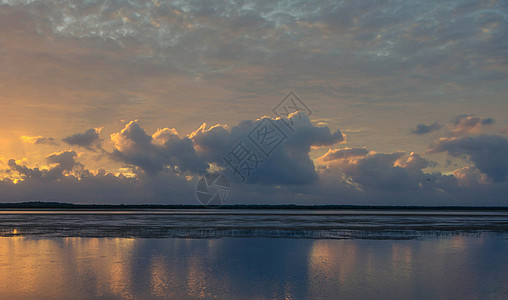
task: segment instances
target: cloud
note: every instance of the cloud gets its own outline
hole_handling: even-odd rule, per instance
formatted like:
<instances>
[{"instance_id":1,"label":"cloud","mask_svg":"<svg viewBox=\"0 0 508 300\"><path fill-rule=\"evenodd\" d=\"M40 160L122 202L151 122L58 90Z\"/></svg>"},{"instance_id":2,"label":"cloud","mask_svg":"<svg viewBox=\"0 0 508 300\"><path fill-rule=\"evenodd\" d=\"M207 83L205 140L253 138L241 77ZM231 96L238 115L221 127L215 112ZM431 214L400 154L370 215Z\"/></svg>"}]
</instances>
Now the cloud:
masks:
<instances>
[{"instance_id":1,"label":"cloud","mask_svg":"<svg viewBox=\"0 0 508 300\"><path fill-rule=\"evenodd\" d=\"M453 176L457 179L460 186L469 187L473 187L479 185L484 185L488 183L488 179L486 174L482 173L479 169L472 167L464 167L453 171Z\"/></svg>"},{"instance_id":2,"label":"cloud","mask_svg":"<svg viewBox=\"0 0 508 300\"><path fill-rule=\"evenodd\" d=\"M258 183L262 182L273 184L281 183L292 184L300 184L309 183L317 179L314 163L309 156L312 147L319 147L330 146L344 141L345 137L339 129L332 133L328 127L314 126L304 114L298 113L285 118L273 119L266 117L253 121L244 121L235 126L216 125L206 129L206 123L188 136L180 137L175 129L165 128L157 130L154 134L150 135L135 121L130 122L120 131L111 135L114 149L110 156L115 160L140 169L149 174L155 175L166 168L170 168L179 173L204 174L212 164L227 169L224 159L237 143L246 139L257 126L267 120L283 131L286 138L282 144L268 157L262 157L259 151L259 162L264 165L249 178L249 183ZM286 127L289 122L293 123L293 131Z\"/></svg>"},{"instance_id":3,"label":"cloud","mask_svg":"<svg viewBox=\"0 0 508 300\"><path fill-rule=\"evenodd\" d=\"M83 133L80 133L72 135L63 139L64 142L70 145L83 147L87 148L91 148L92 146L96 146L100 147L100 139L99 134L101 130L101 128L91 128L93 129L89 129Z\"/></svg>"},{"instance_id":4,"label":"cloud","mask_svg":"<svg viewBox=\"0 0 508 300\"><path fill-rule=\"evenodd\" d=\"M189 75L229 82L246 90L263 86L274 87L274 83L308 82L315 90L323 84L306 80L307 76L332 82L353 77L360 78L368 74L373 77L386 78L402 73L411 75L402 77L405 82L424 91L429 82L453 83L465 86L469 84L481 87L480 82L495 81L503 78L507 74L495 64L504 63L506 44L502 38L507 34L504 24L505 7L500 3L469 1L439 3L411 1L396 3L392 2L366 1L362 6L352 1L250 1L244 3L191 1L168 3L148 2L143 5L128 1L94 2L84 4L78 0L54 2L21 1L6 1L4 5L29 14L39 31L57 38L79 39L116 53L131 53L133 66L152 74L165 68ZM267 70L266 76L252 82L247 72L236 72L254 66ZM333 86L342 90L352 89L359 81L351 83ZM378 87L385 94L391 90L384 80ZM109 60L105 55L98 58Z\"/></svg>"},{"instance_id":5,"label":"cloud","mask_svg":"<svg viewBox=\"0 0 508 300\"><path fill-rule=\"evenodd\" d=\"M378 190L391 191L412 190L417 191L427 187L435 185L440 176L430 174L426 174L421 170L433 164L416 153L412 153L408 156L401 152L387 154L383 153L368 152L365 148L347 148L341 149L331 150L317 160L323 173L330 175L337 172L343 180L345 182L363 190Z\"/></svg>"},{"instance_id":6,"label":"cloud","mask_svg":"<svg viewBox=\"0 0 508 300\"><path fill-rule=\"evenodd\" d=\"M317 160L320 179L312 189L316 198L324 198L331 202L336 201L341 203L391 205L501 205L505 202L504 193L508 188L508 182L491 182L485 179L488 177L475 167L469 167L458 169L449 174L433 171L425 168L437 166L434 162L415 153L406 154L401 152L391 153L378 153L371 151L366 152L364 148L334 149Z\"/></svg>"},{"instance_id":7,"label":"cloud","mask_svg":"<svg viewBox=\"0 0 508 300\"><path fill-rule=\"evenodd\" d=\"M202 174L208 169L208 165L205 161L203 157L196 153L192 140L187 137L181 138L178 136L176 130L167 128L160 129L151 136L147 134L143 128L135 121L131 121L120 132L112 134L111 137L115 148L112 154L114 159L139 167L144 171L150 174L156 174L168 166L174 168L180 172L190 172Z\"/></svg>"},{"instance_id":8,"label":"cloud","mask_svg":"<svg viewBox=\"0 0 508 300\"><path fill-rule=\"evenodd\" d=\"M234 142L241 138L244 130L241 130L245 123L238 125L232 130L227 126L218 124L207 129L206 128L206 123L203 123L200 127L189 136L194 142L196 148L199 153L204 156L206 160L210 162L221 163L222 158L225 154L228 147L232 147Z\"/></svg>"},{"instance_id":9,"label":"cloud","mask_svg":"<svg viewBox=\"0 0 508 300\"><path fill-rule=\"evenodd\" d=\"M48 155L46 159L49 164L57 164L62 170L67 171L71 171L73 168L77 166L81 166L80 164L76 162L77 154L75 151L71 151L67 150L68 151L64 151L55 153Z\"/></svg>"},{"instance_id":10,"label":"cloud","mask_svg":"<svg viewBox=\"0 0 508 300\"><path fill-rule=\"evenodd\" d=\"M436 122L430 125L426 125L422 123L418 124L417 127L411 132L417 135L422 135L426 134L439 130L442 126Z\"/></svg>"},{"instance_id":11,"label":"cloud","mask_svg":"<svg viewBox=\"0 0 508 300\"><path fill-rule=\"evenodd\" d=\"M206 129L206 123L188 136L180 138L176 130L167 128L160 129L151 136L135 121L128 123L122 131L111 135L115 148L112 155L115 159L140 168L150 174L156 174L168 166L178 171L202 174L208 170L210 164L214 164L220 167L227 168L224 158L242 139L246 140L249 135L258 125L267 120L283 131L287 139L268 157L262 157L262 152L257 152L258 161L264 165L250 177L248 182L253 183L263 182L273 184L281 183L292 184L300 184L309 183L317 179L317 174L313 163L309 156L311 147L318 147L329 146L344 141L344 137L340 130L331 133L328 127L315 127L304 114L298 113L285 118L273 119L266 117L253 121L244 121L235 126L216 125ZM286 122L292 122L294 126L294 132L287 128ZM251 144L252 154L256 148Z\"/></svg>"},{"instance_id":12,"label":"cloud","mask_svg":"<svg viewBox=\"0 0 508 300\"><path fill-rule=\"evenodd\" d=\"M503 130L502 128L501 134L504 134L507 138L508 136L508 126L506 126Z\"/></svg>"},{"instance_id":13,"label":"cloud","mask_svg":"<svg viewBox=\"0 0 508 300\"><path fill-rule=\"evenodd\" d=\"M42 124L56 128L69 123L71 133L80 132L79 124L95 123L111 127L117 119L140 119L155 127L164 127L165 118L170 118L182 133L197 128L198 120L188 115L201 115L200 121L233 123L246 116L252 117L269 110L275 103L266 104L265 99L278 98L293 86L302 97L319 100L312 110L337 126L337 113L352 108L358 111L341 115L342 124L349 124L360 115L370 116L362 138L377 147L383 130L375 124L397 121L378 111L380 102L390 102L385 112L405 116L405 120L417 120L418 104L424 108L447 102L441 109L450 111L459 105L469 106L480 98L488 111L496 111L506 92L506 28L504 18L506 8L499 2L462 1L441 3L424 1L390 2L368 1L360 5L352 1L271 1L219 2L188 1L169 3L147 1L143 6L131 1L86 2L78 1L9 1L0 6L2 34L2 49L9 67L0 68L1 79L9 88L4 96L19 100L8 106L13 113L3 116L3 126L17 126L16 116L29 112L23 123L24 128L36 128ZM405 112L399 114L401 107L397 102L404 102ZM385 141L384 149L397 150ZM503 117L486 111L498 120Z\"/></svg>"},{"instance_id":14,"label":"cloud","mask_svg":"<svg viewBox=\"0 0 508 300\"><path fill-rule=\"evenodd\" d=\"M55 171L17 165L14 161L10 163L14 169L10 172L21 172L22 181L15 183L9 180L0 180L0 197L3 202L48 201L53 201L73 203L110 204L132 203L139 204L199 204L194 198L195 181L187 181L186 177L178 176L173 173L164 171L155 176L139 174L133 179L120 174L114 174L101 169L94 171L86 170L76 173L62 175Z\"/></svg>"},{"instance_id":15,"label":"cloud","mask_svg":"<svg viewBox=\"0 0 508 300\"><path fill-rule=\"evenodd\" d=\"M327 153L317 159L318 162L325 164L331 162L335 163L345 161L355 160L359 158L367 156L370 152L365 148L345 148L341 149L329 149Z\"/></svg>"},{"instance_id":16,"label":"cloud","mask_svg":"<svg viewBox=\"0 0 508 300\"><path fill-rule=\"evenodd\" d=\"M481 134L486 126L492 125L496 122L491 118L487 118L475 117L471 115L459 115L451 121L450 126L452 131L455 135L474 134Z\"/></svg>"},{"instance_id":17,"label":"cloud","mask_svg":"<svg viewBox=\"0 0 508 300\"><path fill-rule=\"evenodd\" d=\"M83 133L78 124L97 123L109 128L119 119L138 119L151 128L164 127L168 118L183 132L191 132L204 120L219 120L225 124L257 115L275 105L265 103L293 87L298 87L298 94L318 101L310 106L319 118L330 120L327 124L348 124L363 131L353 136L355 145L386 149L386 153L375 153L362 148L332 150L321 160L325 167L311 159L315 147L327 147L344 141L344 134L328 128L304 124L291 133L280 120L269 119L285 130L288 137L248 180L243 189L255 196L258 185L281 197L285 192L292 197L338 197L343 191L353 199L390 199L363 168L370 164L379 176L388 176L391 191L397 190L396 179L414 188L414 197L426 198L418 193L420 182L425 192L443 190L458 198L461 190L452 181L458 178L478 179L479 167L457 171L452 175L428 175L422 170L428 158L414 156L406 161L407 154L389 153L405 147L399 132L384 130L400 120L418 120L417 114L439 107L442 115L460 106L465 109L481 100L484 113L501 120L506 91L508 35L506 23L506 6L503 1L346 1L287 0L257 1L146 1L141 5L136 1L80 1L4 0L0 6L1 78L4 87L3 98L17 100L0 102L1 110L6 112L0 121L2 130L13 132L22 128L29 133L43 125L57 130L68 123L70 132L82 132L65 138L66 144L97 150L102 144L97 130L90 129ZM59 180L76 182L51 185L60 194L86 187L112 195L117 193L130 199L143 198L143 192L155 198L177 192L154 187L154 192L148 191L151 182L173 181L187 187L184 175L202 173L210 166L225 167L223 158L261 119L241 123L235 126L217 125L198 129L193 136L180 135L171 127L148 133L133 123L115 136L111 156L116 162L106 161L107 168L115 169L119 163L133 167L136 179L117 178L115 174L70 176L79 166L69 171L70 161L51 164ZM451 136L481 135L492 126L493 119L462 116L450 125ZM48 168L30 168L15 160L10 166L28 174L46 173ZM18 156L18 145L6 146L2 136L0 144L9 157ZM51 138L29 137L25 142L37 144L53 144ZM419 124L413 131L417 134L433 130L434 124ZM357 194L356 187L377 193ZM22 187L38 189L28 179ZM493 194L502 185L489 186ZM397 195L413 199L411 193ZM281 185L279 190L267 186ZM331 177L323 178L325 170ZM473 187L480 192L481 184Z\"/></svg>"},{"instance_id":18,"label":"cloud","mask_svg":"<svg viewBox=\"0 0 508 300\"><path fill-rule=\"evenodd\" d=\"M56 143L55 139L51 137L33 136L20 136L21 140L26 143L38 145L44 144L49 145L58 145L58 143Z\"/></svg>"},{"instance_id":19,"label":"cloud","mask_svg":"<svg viewBox=\"0 0 508 300\"><path fill-rule=\"evenodd\" d=\"M25 165L20 164L13 159L8 160L8 165L11 171L17 172L22 179L26 181L31 181L31 180L48 182L49 181L59 180L64 178L71 173L72 170L76 168L82 169L84 166L76 161L77 155L75 151L66 150L48 155L46 159L49 165L55 165L49 168L41 168L37 167L31 168Z\"/></svg>"},{"instance_id":20,"label":"cloud","mask_svg":"<svg viewBox=\"0 0 508 300\"><path fill-rule=\"evenodd\" d=\"M432 147L430 152L445 152L454 157L467 157L481 172L486 174L489 178L497 182L505 181L508 175L508 139L504 137L493 135L479 135L479 136L444 138L439 139Z\"/></svg>"},{"instance_id":21,"label":"cloud","mask_svg":"<svg viewBox=\"0 0 508 300\"><path fill-rule=\"evenodd\" d=\"M304 113L294 113L287 117L274 119L263 117L255 121L244 121L230 129L225 126L214 126L207 130L204 125L190 135L193 140L198 151L211 162L223 167L228 167L224 159L229 159L229 155L241 141L248 149L252 153L256 155L256 161L260 161L260 168L255 168L257 164L250 166L254 169L250 175L247 173L249 183L284 184L308 184L317 179L317 175L314 164L309 155L312 147L330 146L344 141L345 137L339 129L332 133L328 127L314 126ZM263 133L264 124L268 124L268 130L280 129L285 137L282 143L268 155L264 155L248 137ZM294 132L288 129L286 125L292 123ZM229 171L234 167L229 164Z\"/></svg>"},{"instance_id":22,"label":"cloud","mask_svg":"<svg viewBox=\"0 0 508 300\"><path fill-rule=\"evenodd\" d=\"M446 152L455 157L468 158L475 166L461 167L446 174L431 170L437 164L417 153L394 152L390 153L378 153L363 147L335 149L337 145L345 141L345 137L340 130L332 131L327 127L314 125L304 114L297 113L284 118L263 117L254 121L246 120L234 126L217 125L207 128L206 123L187 136L180 136L175 128L160 128L149 136L137 121L128 122L122 130L111 135L113 151L107 156L131 169L118 172L88 169L80 162L78 152L67 150L50 154L46 157L47 167L29 167L27 160L9 160L0 181L0 197L5 200L17 201L44 200L89 203L197 203L194 197L194 188L199 175L211 169L224 168L223 173L232 181L234 198L232 203L260 203L421 205L502 204L508 187L507 161L508 139L501 136L476 135L467 137L448 137L437 140L428 154ZM256 134L263 124L271 124L282 130L287 137L272 153L261 157L260 166L242 183L223 159L240 140L253 152L258 150L249 138L249 134ZM311 160L311 150L321 147L329 148L326 152L315 160Z\"/></svg>"}]
</instances>

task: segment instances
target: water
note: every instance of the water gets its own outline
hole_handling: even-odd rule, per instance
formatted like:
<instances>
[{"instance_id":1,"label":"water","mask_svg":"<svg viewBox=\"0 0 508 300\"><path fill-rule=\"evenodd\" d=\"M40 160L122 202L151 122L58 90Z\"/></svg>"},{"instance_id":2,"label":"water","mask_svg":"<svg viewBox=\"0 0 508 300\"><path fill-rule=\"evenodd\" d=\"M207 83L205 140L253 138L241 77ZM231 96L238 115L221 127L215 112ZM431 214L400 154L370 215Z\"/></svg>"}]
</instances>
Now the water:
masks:
<instances>
[{"instance_id":1,"label":"water","mask_svg":"<svg viewBox=\"0 0 508 300\"><path fill-rule=\"evenodd\" d=\"M342 211L256 210L153 210L121 211L85 211L51 210L43 211L17 210L0 212L0 236L32 235L52 237L126 237L159 238L168 237L191 238L252 237L280 237L330 239L412 239L421 237L492 232L508 233L508 211L502 211L393 211Z\"/></svg>"},{"instance_id":2,"label":"water","mask_svg":"<svg viewBox=\"0 0 508 300\"><path fill-rule=\"evenodd\" d=\"M93 212L81 213L61 211L37 212L16 211L0 214L0 227L3 233L0 239L0 299L508 299L508 236L506 227L508 215L496 212L344 212L334 211L318 212L270 211L239 212L193 211Z\"/></svg>"}]
</instances>

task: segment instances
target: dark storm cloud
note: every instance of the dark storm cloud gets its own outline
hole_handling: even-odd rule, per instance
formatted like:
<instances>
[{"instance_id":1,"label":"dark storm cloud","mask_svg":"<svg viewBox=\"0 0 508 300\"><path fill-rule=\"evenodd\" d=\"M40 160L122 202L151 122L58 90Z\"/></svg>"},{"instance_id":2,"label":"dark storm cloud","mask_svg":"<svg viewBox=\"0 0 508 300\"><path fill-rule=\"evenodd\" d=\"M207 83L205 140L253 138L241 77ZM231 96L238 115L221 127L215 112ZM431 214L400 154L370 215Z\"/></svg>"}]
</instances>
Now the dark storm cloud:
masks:
<instances>
[{"instance_id":1,"label":"dark storm cloud","mask_svg":"<svg viewBox=\"0 0 508 300\"><path fill-rule=\"evenodd\" d=\"M430 125L426 125L422 123L418 124L416 127L412 132L413 133L417 135L422 135L426 134L439 130L442 126L436 122Z\"/></svg>"},{"instance_id":2,"label":"dark storm cloud","mask_svg":"<svg viewBox=\"0 0 508 300\"><path fill-rule=\"evenodd\" d=\"M100 136L99 138L100 129L92 128L93 129L89 129L83 133L75 134L70 136L63 139L64 142L70 145L78 146L83 147L100 146Z\"/></svg>"},{"instance_id":3,"label":"dark storm cloud","mask_svg":"<svg viewBox=\"0 0 508 300\"><path fill-rule=\"evenodd\" d=\"M508 175L508 139L502 136L490 135L475 136L455 138L443 138L437 141L430 151L435 152L446 152L452 156L457 157L466 157L482 172L486 174L493 180L497 182L505 181Z\"/></svg>"}]
</instances>

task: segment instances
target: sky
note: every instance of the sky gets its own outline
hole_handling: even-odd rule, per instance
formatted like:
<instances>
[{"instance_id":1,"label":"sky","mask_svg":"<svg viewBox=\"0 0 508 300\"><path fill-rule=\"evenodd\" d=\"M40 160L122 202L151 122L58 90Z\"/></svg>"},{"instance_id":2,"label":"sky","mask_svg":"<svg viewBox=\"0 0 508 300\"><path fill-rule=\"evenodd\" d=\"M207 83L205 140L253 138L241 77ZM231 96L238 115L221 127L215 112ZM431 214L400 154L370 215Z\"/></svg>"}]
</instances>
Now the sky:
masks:
<instances>
[{"instance_id":1,"label":"sky","mask_svg":"<svg viewBox=\"0 0 508 300\"><path fill-rule=\"evenodd\" d=\"M508 38L508 3L504 1L176 1L77 1L0 0L0 202L55 201L78 203L117 203L198 204L194 191L199 178L207 173L222 172L231 183L232 193L228 203L275 204L462 205L508 205ZM228 158L241 141L257 157L255 169L241 177ZM266 128L279 135L265 140L268 150L254 144ZM295 100L301 111L280 110Z\"/></svg>"}]
</instances>

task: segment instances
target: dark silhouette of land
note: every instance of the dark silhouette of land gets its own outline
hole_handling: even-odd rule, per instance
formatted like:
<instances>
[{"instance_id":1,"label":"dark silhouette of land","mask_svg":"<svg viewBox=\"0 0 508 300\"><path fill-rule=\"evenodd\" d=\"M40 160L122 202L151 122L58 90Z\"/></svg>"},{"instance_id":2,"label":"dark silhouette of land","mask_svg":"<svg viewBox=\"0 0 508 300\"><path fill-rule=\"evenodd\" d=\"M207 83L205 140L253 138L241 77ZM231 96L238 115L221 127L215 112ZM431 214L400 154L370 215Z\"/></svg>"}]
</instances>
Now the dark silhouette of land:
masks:
<instances>
[{"instance_id":1,"label":"dark silhouette of land","mask_svg":"<svg viewBox=\"0 0 508 300\"><path fill-rule=\"evenodd\" d=\"M261 210L275 209L276 210L415 210L450 211L456 210L459 211L469 210L473 211L508 211L508 206L387 206L355 205L294 205L290 204L280 205L243 205L239 204L231 205L226 205L215 207L206 207L202 205L169 205L147 204L78 204L54 202L23 202L21 203L0 203L0 209L54 209L77 210L125 210L154 209L238 209Z\"/></svg>"}]
</instances>

